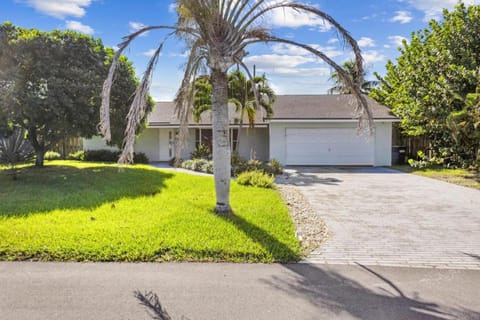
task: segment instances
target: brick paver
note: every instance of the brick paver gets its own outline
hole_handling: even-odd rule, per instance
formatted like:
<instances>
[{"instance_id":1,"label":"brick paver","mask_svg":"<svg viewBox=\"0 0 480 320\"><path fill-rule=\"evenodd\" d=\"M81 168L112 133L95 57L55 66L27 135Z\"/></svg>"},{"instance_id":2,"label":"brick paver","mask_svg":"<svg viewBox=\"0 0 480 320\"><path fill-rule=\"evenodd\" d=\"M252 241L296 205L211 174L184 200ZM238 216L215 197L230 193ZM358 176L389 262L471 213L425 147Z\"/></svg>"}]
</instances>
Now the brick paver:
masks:
<instances>
[{"instance_id":1,"label":"brick paver","mask_svg":"<svg viewBox=\"0 0 480 320\"><path fill-rule=\"evenodd\" d=\"M351 264L360 263L366 265L402 266L469 269L480 269L480 191L435 180L382 168L297 168L287 171L287 183L296 185L325 222L330 232L330 238L308 256L304 262L334 264Z\"/></svg>"}]
</instances>

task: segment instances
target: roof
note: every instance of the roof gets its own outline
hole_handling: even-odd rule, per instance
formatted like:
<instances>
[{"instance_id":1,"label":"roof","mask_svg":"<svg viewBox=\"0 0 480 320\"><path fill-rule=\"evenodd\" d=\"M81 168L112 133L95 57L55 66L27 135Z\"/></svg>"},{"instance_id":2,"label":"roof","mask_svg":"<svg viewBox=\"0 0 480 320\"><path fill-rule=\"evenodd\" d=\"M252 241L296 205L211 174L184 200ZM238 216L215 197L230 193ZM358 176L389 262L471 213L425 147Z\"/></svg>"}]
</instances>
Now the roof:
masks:
<instances>
[{"instance_id":1,"label":"roof","mask_svg":"<svg viewBox=\"0 0 480 320\"><path fill-rule=\"evenodd\" d=\"M314 120L355 120L358 118L355 114L356 99L351 95L278 95L273 106L274 115L267 120L265 111L261 110L257 113L255 125L266 125L270 121ZM150 127L167 126L179 126L179 121L176 116L174 102L156 102L154 110L149 115L148 122ZM373 99L366 97L368 103L374 119L375 120L395 121L399 119L386 107L377 103ZM191 126L202 126L211 124L211 111L208 111L203 114L200 123L195 123L191 118L189 122ZM238 124L240 116L235 110L234 105L229 105L229 116L231 124ZM247 119L244 116L244 123L248 123Z\"/></svg>"}]
</instances>

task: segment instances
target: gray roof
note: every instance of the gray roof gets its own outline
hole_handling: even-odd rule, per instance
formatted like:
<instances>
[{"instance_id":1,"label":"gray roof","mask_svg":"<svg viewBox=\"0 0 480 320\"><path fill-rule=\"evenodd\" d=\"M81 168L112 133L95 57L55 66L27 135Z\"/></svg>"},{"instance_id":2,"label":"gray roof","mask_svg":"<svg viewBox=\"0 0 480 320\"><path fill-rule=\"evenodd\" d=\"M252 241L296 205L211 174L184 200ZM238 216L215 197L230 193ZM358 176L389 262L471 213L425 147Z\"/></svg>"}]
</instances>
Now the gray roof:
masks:
<instances>
[{"instance_id":1,"label":"gray roof","mask_svg":"<svg viewBox=\"0 0 480 320\"><path fill-rule=\"evenodd\" d=\"M275 121L302 120L356 120L355 111L356 101L352 95L278 95L273 106L274 115L269 119L266 119L263 109L257 113L256 125L266 125L269 120ZM179 125L179 121L174 110L174 102L157 102L153 111L149 116L148 121L150 126L172 126ZM387 120L394 121L399 119L388 108L367 97L368 104L375 120ZM211 111L203 113L200 123L196 124L191 118L189 122L192 125L211 125ZM237 124L240 117L235 111L234 105L229 105L230 124ZM244 123L248 123L245 117Z\"/></svg>"}]
</instances>

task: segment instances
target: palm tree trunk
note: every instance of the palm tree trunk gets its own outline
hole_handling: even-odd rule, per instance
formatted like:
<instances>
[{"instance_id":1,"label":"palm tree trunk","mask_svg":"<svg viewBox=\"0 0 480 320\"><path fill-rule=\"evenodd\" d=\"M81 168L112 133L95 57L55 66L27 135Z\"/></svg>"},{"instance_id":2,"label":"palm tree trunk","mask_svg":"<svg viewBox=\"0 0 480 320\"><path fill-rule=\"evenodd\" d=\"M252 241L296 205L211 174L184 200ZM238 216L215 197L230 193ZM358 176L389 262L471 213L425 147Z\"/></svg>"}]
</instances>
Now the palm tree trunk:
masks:
<instances>
[{"instance_id":1,"label":"palm tree trunk","mask_svg":"<svg viewBox=\"0 0 480 320\"><path fill-rule=\"evenodd\" d=\"M240 117L239 128L238 127L237 138L236 147L235 149L238 154L240 154L239 150L240 146L240 142L241 136L243 129L243 125L244 109L243 105L242 105Z\"/></svg>"},{"instance_id":2,"label":"palm tree trunk","mask_svg":"<svg viewBox=\"0 0 480 320\"><path fill-rule=\"evenodd\" d=\"M227 72L217 69L212 69L211 79L213 88L212 103L212 118L213 151L214 175L216 198L216 204L215 211L220 214L231 214L231 208L229 202L230 183L231 171L231 154L229 136L228 102L227 79Z\"/></svg>"}]
</instances>

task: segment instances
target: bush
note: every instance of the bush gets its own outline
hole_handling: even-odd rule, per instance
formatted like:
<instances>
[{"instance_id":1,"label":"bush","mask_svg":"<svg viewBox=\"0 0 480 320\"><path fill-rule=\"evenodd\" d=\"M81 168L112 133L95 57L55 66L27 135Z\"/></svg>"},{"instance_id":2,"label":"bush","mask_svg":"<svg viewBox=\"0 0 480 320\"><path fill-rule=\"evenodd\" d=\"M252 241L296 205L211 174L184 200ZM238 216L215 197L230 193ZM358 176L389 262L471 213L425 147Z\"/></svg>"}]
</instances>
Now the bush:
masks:
<instances>
[{"instance_id":1,"label":"bush","mask_svg":"<svg viewBox=\"0 0 480 320\"><path fill-rule=\"evenodd\" d=\"M86 150L84 154L84 161L95 162L117 162L119 157L120 153L119 151L114 151L103 149L99 149L101 150Z\"/></svg>"},{"instance_id":2,"label":"bush","mask_svg":"<svg viewBox=\"0 0 480 320\"><path fill-rule=\"evenodd\" d=\"M423 151L419 150L417 153L418 160L410 159L408 159L408 164L412 167L421 169L433 166L438 166L443 164L444 160L441 158L435 157L429 158Z\"/></svg>"},{"instance_id":3,"label":"bush","mask_svg":"<svg viewBox=\"0 0 480 320\"><path fill-rule=\"evenodd\" d=\"M259 170L254 170L252 171L246 171L239 174L236 180L238 184L242 185L246 185L258 187L263 188L273 188L274 182L274 177Z\"/></svg>"},{"instance_id":4,"label":"bush","mask_svg":"<svg viewBox=\"0 0 480 320\"><path fill-rule=\"evenodd\" d=\"M81 150L73 153L70 153L67 157L68 160L72 160L83 161L85 158L85 151Z\"/></svg>"},{"instance_id":5,"label":"bush","mask_svg":"<svg viewBox=\"0 0 480 320\"><path fill-rule=\"evenodd\" d=\"M137 153L134 153L134 163L139 164L148 164L149 162L149 160L145 153L141 152Z\"/></svg>"},{"instance_id":6,"label":"bush","mask_svg":"<svg viewBox=\"0 0 480 320\"><path fill-rule=\"evenodd\" d=\"M209 173L213 173L213 162L212 160L200 159L193 159L191 160L186 160L182 162L180 167L189 170L200 172Z\"/></svg>"},{"instance_id":7,"label":"bush","mask_svg":"<svg viewBox=\"0 0 480 320\"><path fill-rule=\"evenodd\" d=\"M212 154L210 149L207 145L203 144L199 144L191 154L192 159L202 159L211 160L212 158Z\"/></svg>"},{"instance_id":8,"label":"bush","mask_svg":"<svg viewBox=\"0 0 480 320\"><path fill-rule=\"evenodd\" d=\"M9 165L11 172L13 181L17 179L17 174L16 165L22 163L31 161L34 157L35 153L33 148L29 141L25 137L25 131L22 129L15 129L8 137L0 138L0 163Z\"/></svg>"},{"instance_id":9,"label":"bush","mask_svg":"<svg viewBox=\"0 0 480 320\"><path fill-rule=\"evenodd\" d=\"M47 151L44 155L44 160L57 160L61 159L61 155L57 152L53 151Z\"/></svg>"},{"instance_id":10,"label":"bush","mask_svg":"<svg viewBox=\"0 0 480 320\"><path fill-rule=\"evenodd\" d=\"M273 174L282 174L283 172L283 168L278 160L274 159L271 159L267 164L267 165L271 170Z\"/></svg>"}]
</instances>

